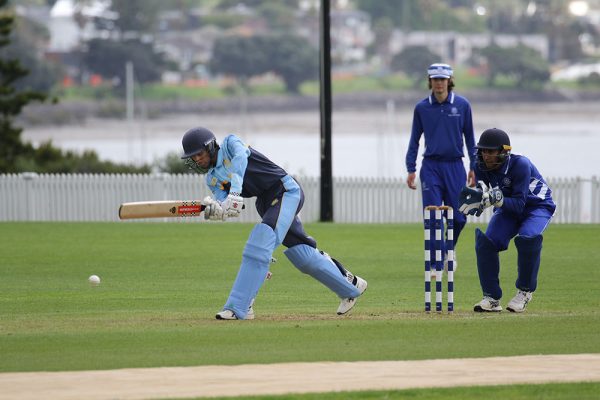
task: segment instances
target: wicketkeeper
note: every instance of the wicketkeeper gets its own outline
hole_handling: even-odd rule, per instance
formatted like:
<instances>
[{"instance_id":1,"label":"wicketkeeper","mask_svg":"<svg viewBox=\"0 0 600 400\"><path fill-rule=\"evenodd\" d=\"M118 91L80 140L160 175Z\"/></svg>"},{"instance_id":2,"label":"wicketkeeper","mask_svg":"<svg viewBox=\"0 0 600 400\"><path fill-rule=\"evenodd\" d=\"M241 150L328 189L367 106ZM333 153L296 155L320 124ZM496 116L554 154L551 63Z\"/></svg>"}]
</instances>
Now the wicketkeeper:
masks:
<instances>
[{"instance_id":1,"label":"wicketkeeper","mask_svg":"<svg viewBox=\"0 0 600 400\"><path fill-rule=\"evenodd\" d=\"M304 192L293 177L258 151L244 144L240 138L234 135L227 135L220 146L211 130L199 127L186 131L182 140L184 153L182 157L190 168L201 174L206 174L206 182L215 198L206 198L205 219L220 220L238 217L243 207L245 198L256 197L256 208L263 221L252 230L242 254L242 260L239 271L223 310L215 314L218 320L254 319L253 301L268 273L273 252L281 243L288 248L283 252L298 270L313 277L334 292L341 300L337 313L344 314L352 309L357 299L367 288L367 281L346 270L342 264L324 252L317 249L315 240L306 234L298 215L304 203Z\"/></svg>"},{"instance_id":2,"label":"wicketkeeper","mask_svg":"<svg viewBox=\"0 0 600 400\"><path fill-rule=\"evenodd\" d=\"M507 309L512 312L524 312L537 286L537 278L540 265L543 238L542 234L550 222L556 208L552 198L552 192L542 176L530 160L522 155L512 154L509 136L501 129L491 128L483 132L476 146L477 163L475 173L479 183L476 188L463 187L460 197L460 211L465 214L479 216L487 207L494 207L494 212L485 233L476 228L475 241L478 273L483 294L483 299L473 307L475 312L498 312L502 310L500 303L502 292L499 282L499 252L507 249L510 241L513 237L518 254L518 276L516 282L517 294L508 302Z\"/></svg>"}]
</instances>

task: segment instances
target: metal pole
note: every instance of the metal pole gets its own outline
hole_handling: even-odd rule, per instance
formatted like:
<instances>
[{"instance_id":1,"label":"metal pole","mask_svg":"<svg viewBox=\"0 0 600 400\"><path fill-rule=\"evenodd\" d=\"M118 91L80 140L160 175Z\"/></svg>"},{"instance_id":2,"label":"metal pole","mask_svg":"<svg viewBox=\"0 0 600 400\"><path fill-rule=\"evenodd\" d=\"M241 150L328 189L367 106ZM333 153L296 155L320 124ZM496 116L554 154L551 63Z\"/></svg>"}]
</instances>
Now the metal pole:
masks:
<instances>
[{"instance_id":1,"label":"metal pole","mask_svg":"<svg viewBox=\"0 0 600 400\"><path fill-rule=\"evenodd\" d=\"M129 162L133 162L133 131L134 109L134 75L133 64L131 61L127 61L125 67L126 71L126 109L127 119L129 127L128 138L128 152Z\"/></svg>"},{"instance_id":2,"label":"metal pole","mask_svg":"<svg viewBox=\"0 0 600 400\"><path fill-rule=\"evenodd\" d=\"M320 27L320 105L321 127L321 141L320 145L321 153L321 173L320 192L321 196L320 221L325 222L333 222L333 191L332 168L332 141L331 137L332 127L331 121L332 109L331 78L331 69L330 6L330 0L321 0Z\"/></svg>"}]
</instances>

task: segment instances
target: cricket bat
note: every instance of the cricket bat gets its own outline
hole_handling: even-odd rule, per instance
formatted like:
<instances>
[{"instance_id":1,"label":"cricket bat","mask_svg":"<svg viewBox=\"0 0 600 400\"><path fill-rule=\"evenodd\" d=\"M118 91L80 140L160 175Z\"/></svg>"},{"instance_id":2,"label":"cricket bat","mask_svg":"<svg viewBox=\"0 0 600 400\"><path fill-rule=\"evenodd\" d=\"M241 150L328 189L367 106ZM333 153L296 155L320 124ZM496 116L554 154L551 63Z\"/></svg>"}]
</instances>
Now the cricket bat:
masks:
<instances>
[{"instance_id":1,"label":"cricket bat","mask_svg":"<svg viewBox=\"0 0 600 400\"><path fill-rule=\"evenodd\" d=\"M130 202L121 204L119 210L119 218L123 220L126 219L152 218L175 217L186 217L199 216L206 207L201 201L197 200L184 201L176 200L168 200L166 201L154 201Z\"/></svg>"}]
</instances>

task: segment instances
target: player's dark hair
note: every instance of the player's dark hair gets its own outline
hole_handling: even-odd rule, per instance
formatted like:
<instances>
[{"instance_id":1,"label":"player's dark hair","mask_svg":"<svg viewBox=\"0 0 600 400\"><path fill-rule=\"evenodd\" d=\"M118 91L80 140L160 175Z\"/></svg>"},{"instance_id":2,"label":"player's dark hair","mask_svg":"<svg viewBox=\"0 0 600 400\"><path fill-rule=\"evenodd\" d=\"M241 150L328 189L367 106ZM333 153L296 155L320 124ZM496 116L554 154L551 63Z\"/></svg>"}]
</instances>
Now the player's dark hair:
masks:
<instances>
[{"instance_id":1,"label":"player's dark hair","mask_svg":"<svg viewBox=\"0 0 600 400\"><path fill-rule=\"evenodd\" d=\"M454 82L453 78L452 77L448 79L448 92L452 91L455 85ZM433 78L428 78L428 86L431 91L432 88L432 82L431 82Z\"/></svg>"}]
</instances>

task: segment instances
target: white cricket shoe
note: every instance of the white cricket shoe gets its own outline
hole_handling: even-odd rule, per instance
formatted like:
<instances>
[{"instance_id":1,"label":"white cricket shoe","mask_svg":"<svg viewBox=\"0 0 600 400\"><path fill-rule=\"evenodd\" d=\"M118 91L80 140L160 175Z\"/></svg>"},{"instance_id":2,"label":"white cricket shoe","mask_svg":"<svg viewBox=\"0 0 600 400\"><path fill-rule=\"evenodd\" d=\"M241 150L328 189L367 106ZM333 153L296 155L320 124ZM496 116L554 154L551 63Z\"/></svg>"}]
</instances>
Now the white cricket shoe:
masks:
<instances>
[{"instance_id":1,"label":"white cricket shoe","mask_svg":"<svg viewBox=\"0 0 600 400\"><path fill-rule=\"evenodd\" d=\"M247 320L251 320L255 319L255 315L253 307L255 300L256 299L252 299L252 300L245 318Z\"/></svg>"},{"instance_id":2,"label":"white cricket shoe","mask_svg":"<svg viewBox=\"0 0 600 400\"><path fill-rule=\"evenodd\" d=\"M345 298L342 299L337 311L337 314L340 315L346 314L348 312L353 308L356 302L357 298ZM355 286L359 289L359 296L365 292L367 288L367 281L357 276L353 276L352 274L348 273L348 277L352 276L356 278Z\"/></svg>"},{"instance_id":3,"label":"white cricket shoe","mask_svg":"<svg viewBox=\"0 0 600 400\"><path fill-rule=\"evenodd\" d=\"M237 320L238 318L233 311L229 310L224 310L216 314L216 319L223 320ZM255 315L253 307L254 302L254 298L251 302L250 306L246 315L246 320L251 320L255 319Z\"/></svg>"},{"instance_id":4,"label":"white cricket shoe","mask_svg":"<svg viewBox=\"0 0 600 400\"><path fill-rule=\"evenodd\" d=\"M509 302L507 306L507 311L519 313L524 312L528 304L531 300L533 295L532 292L523 291L518 289L516 296L512 298Z\"/></svg>"},{"instance_id":5,"label":"white cricket shoe","mask_svg":"<svg viewBox=\"0 0 600 400\"><path fill-rule=\"evenodd\" d=\"M216 319L221 320L236 320L238 319L234 312L230 310L224 310L216 314Z\"/></svg>"},{"instance_id":6,"label":"white cricket shoe","mask_svg":"<svg viewBox=\"0 0 600 400\"><path fill-rule=\"evenodd\" d=\"M474 306L474 312L498 312L502 311L499 300L496 300L488 296L484 296L482 300Z\"/></svg>"}]
</instances>

